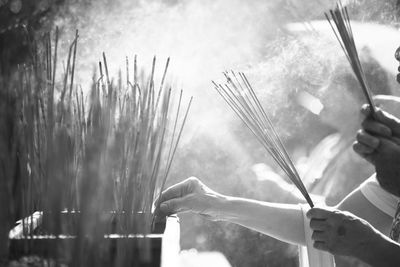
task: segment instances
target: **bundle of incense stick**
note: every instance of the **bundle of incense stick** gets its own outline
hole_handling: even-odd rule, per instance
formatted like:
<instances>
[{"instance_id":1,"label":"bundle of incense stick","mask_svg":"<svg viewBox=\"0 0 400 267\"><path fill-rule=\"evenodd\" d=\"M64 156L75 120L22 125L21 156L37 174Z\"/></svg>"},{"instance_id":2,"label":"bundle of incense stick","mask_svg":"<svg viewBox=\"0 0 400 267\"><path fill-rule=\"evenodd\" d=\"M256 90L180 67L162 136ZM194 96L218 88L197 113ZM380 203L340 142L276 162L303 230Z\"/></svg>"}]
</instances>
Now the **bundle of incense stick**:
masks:
<instances>
[{"instance_id":1,"label":"bundle of incense stick","mask_svg":"<svg viewBox=\"0 0 400 267\"><path fill-rule=\"evenodd\" d=\"M176 97L172 88L165 84L166 76L169 64L169 57L166 62L159 88L156 88L155 79L156 57L153 60L149 79L138 78L137 60L135 55L133 67L133 82L129 78L129 59L126 60L127 78L127 94L120 94L119 105L119 120L117 129L119 137L119 144L126 153L121 153L121 159L117 162L122 162L116 169L115 177L120 177L116 194L118 200L116 204L118 210L124 211L129 210L150 214L155 197L161 195L171 168L172 164L192 102L192 96L185 109L183 101L183 91ZM132 199L136 199L137 205L133 205ZM106 59L103 66L107 66Z\"/></svg>"},{"instance_id":2,"label":"bundle of incense stick","mask_svg":"<svg viewBox=\"0 0 400 267\"><path fill-rule=\"evenodd\" d=\"M71 255L69 266L102 266L100 260L118 255L118 267L139 257L152 258L148 239L132 244L128 242L119 244L117 250L110 254L104 253L101 246L105 235L117 233L126 236L133 234L150 235L154 214L151 213L155 198L161 194L172 166L192 102L192 96L187 104L182 93L172 89L167 78L169 58L158 76L154 56L149 74L140 68L135 55L132 71L126 58L126 84L122 77L121 71L116 84L110 75L105 53L99 65L100 77L94 72L92 88L86 96L82 87L75 85L78 32L70 45L64 73L60 73L59 31L57 27L54 40L47 32L43 41L29 43L31 57L18 67L14 75L0 77L1 82L6 85L0 89L0 109L5 115L3 119L0 115L0 126L10 131L10 135L0 135L0 143L10 150L0 151L0 169L7 179L3 184L5 189L18 184L18 189L0 202L0 207L11 212L0 223L0 236L8 234L10 225L15 223L14 217L27 219L22 220L22 232L24 237L33 233L33 225L40 221L41 233L62 237L66 228L77 234L73 246L64 247L62 243L57 243L55 249ZM55 243L45 243L42 250L50 251ZM67 212L75 217L73 225L65 216ZM0 239L0 254L7 243ZM25 239L27 250L29 254L30 239ZM107 214L120 218L114 222Z\"/></svg>"},{"instance_id":3,"label":"bundle of incense stick","mask_svg":"<svg viewBox=\"0 0 400 267\"><path fill-rule=\"evenodd\" d=\"M269 153L280 167L300 191L307 201L311 208L314 206L312 201L290 157L265 110L263 108L247 78L242 72L236 73L232 71L231 73L224 72L227 81L224 85L218 84L213 81L215 88L222 97L233 110L240 118L255 136L262 145Z\"/></svg>"},{"instance_id":4,"label":"bundle of incense stick","mask_svg":"<svg viewBox=\"0 0 400 267\"><path fill-rule=\"evenodd\" d=\"M368 102L371 107L371 112L373 116L376 111L376 107L375 107L371 92L368 86L365 75L360 62L354 39L347 8L343 6L342 2L339 0L334 10L330 10L329 14L325 13L325 16L331 27L340 45L346 56L359 83Z\"/></svg>"}]
</instances>

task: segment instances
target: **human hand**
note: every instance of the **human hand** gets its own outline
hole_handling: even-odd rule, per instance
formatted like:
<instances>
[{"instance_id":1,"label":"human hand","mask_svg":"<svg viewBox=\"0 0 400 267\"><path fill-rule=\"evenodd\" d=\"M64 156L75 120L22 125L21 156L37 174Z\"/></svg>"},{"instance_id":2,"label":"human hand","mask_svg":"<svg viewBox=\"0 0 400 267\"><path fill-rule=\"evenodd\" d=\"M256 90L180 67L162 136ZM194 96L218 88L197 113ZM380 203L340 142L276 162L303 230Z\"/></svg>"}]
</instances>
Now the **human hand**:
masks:
<instances>
[{"instance_id":1,"label":"human hand","mask_svg":"<svg viewBox=\"0 0 400 267\"><path fill-rule=\"evenodd\" d=\"M379 232L375 229L366 221L348 212L344 212L337 210L326 208L312 208L307 212L307 216L310 220L310 228L313 230L312 239L314 241L313 246L317 249L327 251L336 255L344 255L356 257L363 260L367 255L363 254L370 252L371 245L379 238Z\"/></svg>"},{"instance_id":2,"label":"human hand","mask_svg":"<svg viewBox=\"0 0 400 267\"><path fill-rule=\"evenodd\" d=\"M217 209L219 202L223 197L222 195L210 189L197 178L191 177L166 189L161 195L160 199L156 200L155 204L156 208L155 214L159 214L168 215L176 213L193 212L207 217L212 220L218 220L218 209Z\"/></svg>"},{"instance_id":3,"label":"human hand","mask_svg":"<svg viewBox=\"0 0 400 267\"><path fill-rule=\"evenodd\" d=\"M370 109L369 105L363 105L361 111L366 117L362 124L362 128L357 133L356 141L354 142L353 147L354 151L364 158L374 164L374 154L375 150L379 147L380 143L380 138L386 138L392 141L400 144L399 138L400 134L400 120L392 115L378 108L376 113L374 117L370 116Z\"/></svg>"},{"instance_id":4,"label":"human hand","mask_svg":"<svg viewBox=\"0 0 400 267\"><path fill-rule=\"evenodd\" d=\"M374 120L370 115L370 109L369 105L364 105L361 110L361 112L366 118L363 124L363 129L359 129L357 141L354 144L354 150L362 157L370 161L369 154L373 153L376 148L379 144L377 137L374 141L370 136L371 132L373 135L385 137L399 140L399 124L396 118L400 118L400 97L389 95L377 95L373 97L375 104L378 108L378 112Z\"/></svg>"},{"instance_id":5,"label":"human hand","mask_svg":"<svg viewBox=\"0 0 400 267\"><path fill-rule=\"evenodd\" d=\"M400 197L400 120L388 113L378 108L373 119L370 115L363 121L362 126L363 128L357 133L356 141L353 145L354 151L370 162L375 165L378 180L382 188L395 195ZM370 113L369 106L363 106L362 113L366 115Z\"/></svg>"}]
</instances>

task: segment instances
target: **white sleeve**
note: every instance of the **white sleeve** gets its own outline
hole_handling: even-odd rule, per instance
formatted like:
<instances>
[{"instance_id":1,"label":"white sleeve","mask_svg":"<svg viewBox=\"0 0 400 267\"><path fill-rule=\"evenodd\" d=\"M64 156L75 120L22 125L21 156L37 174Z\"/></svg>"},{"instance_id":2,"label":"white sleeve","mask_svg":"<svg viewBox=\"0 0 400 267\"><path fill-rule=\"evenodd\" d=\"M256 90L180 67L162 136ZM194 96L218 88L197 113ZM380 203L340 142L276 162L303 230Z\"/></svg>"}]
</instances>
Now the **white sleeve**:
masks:
<instances>
[{"instance_id":1,"label":"white sleeve","mask_svg":"<svg viewBox=\"0 0 400 267\"><path fill-rule=\"evenodd\" d=\"M376 178L376 174L374 174L359 186L360 190L365 197L375 206L382 211L392 217L395 215L398 202L399 202L399 198L391 194L382 188L379 184Z\"/></svg>"}]
</instances>

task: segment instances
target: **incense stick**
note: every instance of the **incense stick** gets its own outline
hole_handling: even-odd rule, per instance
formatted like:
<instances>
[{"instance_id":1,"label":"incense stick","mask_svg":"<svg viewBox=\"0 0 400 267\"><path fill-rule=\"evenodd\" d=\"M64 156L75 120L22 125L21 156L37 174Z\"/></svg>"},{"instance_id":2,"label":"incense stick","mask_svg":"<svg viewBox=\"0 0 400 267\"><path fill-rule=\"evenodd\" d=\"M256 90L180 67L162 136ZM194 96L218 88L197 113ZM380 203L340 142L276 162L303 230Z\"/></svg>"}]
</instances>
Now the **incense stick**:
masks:
<instances>
[{"instance_id":1,"label":"incense stick","mask_svg":"<svg viewBox=\"0 0 400 267\"><path fill-rule=\"evenodd\" d=\"M371 113L373 117L376 112L376 109L369 86L368 86L365 74L361 65L355 43L347 7L344 7L341 1L339 0L334 10L330 10L329 14L325 13L325 16L331 27L346 57L350 64L354 74L356 77L371 108Z\"/></svg>"},{"instance_id":2,"label":"incense stick","mask_svg":"<svg viewBox=\"0 0 400 267\"><path fill-rule=\"evenodd\" d=\"M104 213L112 210L124 216L116 224L117 229L128 234L136 233L149 234L151 230L152 217L151 210L155 197L160 193L165 185L191 107L192 97L186 106L181 90L176 107L173 89L169 86L166 78L169 61L168 57L159 85L155 86L156 74L156 58L154 57L149 78L138 74L137 59L135 55L133 70L133 85L131 82L129 61L126 57L126 83L122 83L122 73L119 74L118 86L114 84L105 53L99 63L100 79L94 73L91 91L85 99L82 88L73 85L76 66L78 31L75 32L75 38L69 47L66 68L58 84L56 68L59 63L59 36L57 28L55 38L50 38L50 34L46 34L43 55L35 48L32 62L20 66L15 83L17 87L14 122L18 130L13 137L13 144L18 144L19 158L10 165L10 171L19 168L21 183L21 210L24 217L31 216L35 210L43 211L43 226L49 233L59 235L67 224L61 218L61 210L80 211L80 215L73 230L78 232L74 248L66 248L73 258L72 266L100 266L90 261L91 257L82 253L82 248L87 246L89 251L96 251L103 235L110 223L104 220ZM135 244L136 247L120 247L132 254L138 255L143 244ZM55 100L55 88L60 84L61 93ZM145 212L146 220L138 220L138 212ZM28 226L25 219L22 223L24 229ZM91 237L89 243L85 243L87 235ZM9 85L12 90L14 81L10 80ZM129 262L128 258L119 260Z\"/></svg>"},{"instance_id":3,"label":"incense stick","mask_svg":"<svg viewBox=\"0 0 400 267\"><path fill-rule=\"evenodd\" d=\"M272 123L272 122L263 108L245 74L240 72L237 75L234 71L229 72L223 72L228 82L223 85L212 82L216 90L254 135L257 139L272 157L279 166L300 191L310 206L310 208L314 206L312 201L289 155Z\"/></svg>"}]
</instances>

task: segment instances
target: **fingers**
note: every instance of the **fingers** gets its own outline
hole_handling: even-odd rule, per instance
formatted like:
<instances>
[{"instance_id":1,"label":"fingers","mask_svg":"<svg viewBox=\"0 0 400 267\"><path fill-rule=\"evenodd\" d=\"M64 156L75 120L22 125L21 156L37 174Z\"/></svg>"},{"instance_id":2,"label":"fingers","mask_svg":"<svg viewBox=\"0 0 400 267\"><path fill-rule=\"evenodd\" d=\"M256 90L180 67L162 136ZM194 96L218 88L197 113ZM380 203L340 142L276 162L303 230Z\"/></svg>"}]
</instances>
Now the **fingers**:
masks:
<instances>
[{"instance_id":1,"label":"fingers","mask_svg":"<svg viewBox=\"0 0 400 267\"><path fill-rule=\"evenodd\" d=\"M311 237L312 240L315 241L325 242L327 239L327 233L323 231L316 231L314 230Z\"/></svg>"},{"instance_id":2,"label":"fingers","mask_svg":"<svg viewBox=\"0 0 400 267\"><path fill-rule=\"evenodd\" d=\"M376 112L374 117L373 119L385 125L391 129L393 135L398 136L400 135L400 119L390 114L379 108L376 108ZM363 105L361 111L363 115L369 116L371 113L371 108L367 105Z\"/></svg>"},{"instance_id":3,"label":"fingers","mask_svg":"<svg viewBox=\"0 0 400 267\"><path fill-rule=\"evenodd\" d=\"M326 220L332 212L332 211L325 209L316 207L309 210L306 214L307 217L311 219L313 219Z\"/></svg>"},{"instance_id":4,"label":"fingers","mask_svg":"<svg viewBox=\"0 0 400 267\"><path fill-rule=\"evenodd\" d=\"M319 231L323 231L327 229L327 225L326 220L316 219L311 219L310 222L310 227L312 230Z\"/></svg>"},{"instance_id":5,"label":"fingers","mask_svg":"<svg viewBox=\"0 0 400 267\"><path fill-rule=\"evenodd\" d=\"M386 125L378 121L368 118L367 119L363 121L362 126L364 130L364 133L368 132L372 134L384 137L388 137L388 138L392 136L392 130Z\"/></svg>"},{"instance_id":6,"label":"fingers","mask_svg":"<svg viewBox=\"0 0 400 267\"><path fill-rule=\"evenodd\" d=\"M167 188L163 193L162 193L160 198L155 201L155 205L157 208L158 204L170 199L178 198L182 196L183 189L185 186L184 181Z\"/></svg>"},{"instance_id":7,"label":"fingers","mask_svg":"<svg viewBox=\"0 0 400 267\"><path fill-rule=\"evenodd\" d=\"M198 179L194 177L190 177L181 182L174 185L168 188L162 193L160 199L155 200L155 205L157 208L158 204L170 199L183 197L187 194L191 193L190 191L199 183Z\"/></svg>"},{"instance_id":8,"label":"fingers","mask_svg":"<svg viewBox=\"0 0 400 267\"><path fill-rule=\"evenodd\" d=\"M353 149L356 153L369 162L373 164L374 164L375 160L376 154L374 149L370 147L355 141L353 144Z\"/></svg>"},{"instance_id":9,"label":"fingers","mask_svg":"<svg viewBox=\"0 0 400 267\"><path fill-rule=\"evenodd\" d=\"M328 246L327 244L329 239L328 234L326 231L328 228L328 224L326 220L312 219L310 221L310 227L313 231L311 238L313 241L313 247L320 250L329 251Z\"/></svg>"},{"instance_id":10,"label":"fingers","mask_svg":"<svg viewBox=\"0 0 400 267\"><path fill-rule=\"evenodd\" d=\"M162 202L160 205L160 211L164 214L168 215L183 212L188 211L188 209L185 204L186 202L186 198L174 198L176 199L171 199L167 201Z\"/></svg>"},{"instance_id":11,"label":"fingers","mask_svg":"<svg viewBox=\"0 0 400 267\"><path fill-rule=\"evenodd\" d=\"M364 130L362 130L362 129L358 131L356 139L358 140L353 143L353 150L363 158L372 163L374 162L375 153L374 153L379 146L380 142L379 138L373 136Z\"/></svg>"},{"instance_id":12,"label":"fingers","mask_svg":"<svg viewBox=\"0 0 400 267\"><path fill-rule=\"evenodd\" d=\"M379 153L386 153L384 154L391 153L396 153L394 152L400 149L397 143L391 139L383 138L381 138L380 141L380 146L375 150Z\"/></svg>"},{"instance_id":13,"label":"fingers","mask_svg":"<svg viewBox=\"0 0 400 267\"><path fill-rule=\"evenodd\" d=\"M370 154L374 152L375 148L368 146L365 145L356 141L353 144L353 150L357 153L361 155L363 157L368 156Z\"/></svg>"},{"instance_id":14,"label":"fingers","mask_svg":"<svg viewBox=\"0 0 400 267\"><path fill-rule=\"evenodd\" d=\"M310 218L310 227L313 232L312 233L311 238L313 242L313 247L317 249L327 251L331 251L332 243L332 232L335 224L331 224L336 221L337 217L338 217L335 211L334 210L319 208L311 208L307 213L307 217ZM331 216L336 214L334 217Z\"/></svg>"},{"instance_id":15,"label":"fingers","mask_svg":"<svg viewBox=\"0 0 400 267\"><path fill-rule=\"evenodd\" d=\"M380 142L379 138L376 137L372 135L363 129L362 129L358 131L357 134L356 138L359 143L371 149L373 150L371 152L378 147Z\"/></svg>"},{"instance_id":16,"label":"fingers","mask_svg":"<svg viewBox=\"0 0 400 267\"><path fill-rule=\"evenodd\" d=\"M326 243L322 241L316 241L313 243L313 247L317 249L325 251L329 251L329 250Z\"/></svg>"},{"instance_id":17,"label":"fingers","mask_svg":"<svg viewBox=\"0 0 400 267\"><path fill-rule=\"evenodd\" d=\"M398 135L396 136L400 135L400 120L396 117L380 109L378 109L376 113L376 119L386 125L392 130L394 136Z\"/></svg>"}]
</instances>

